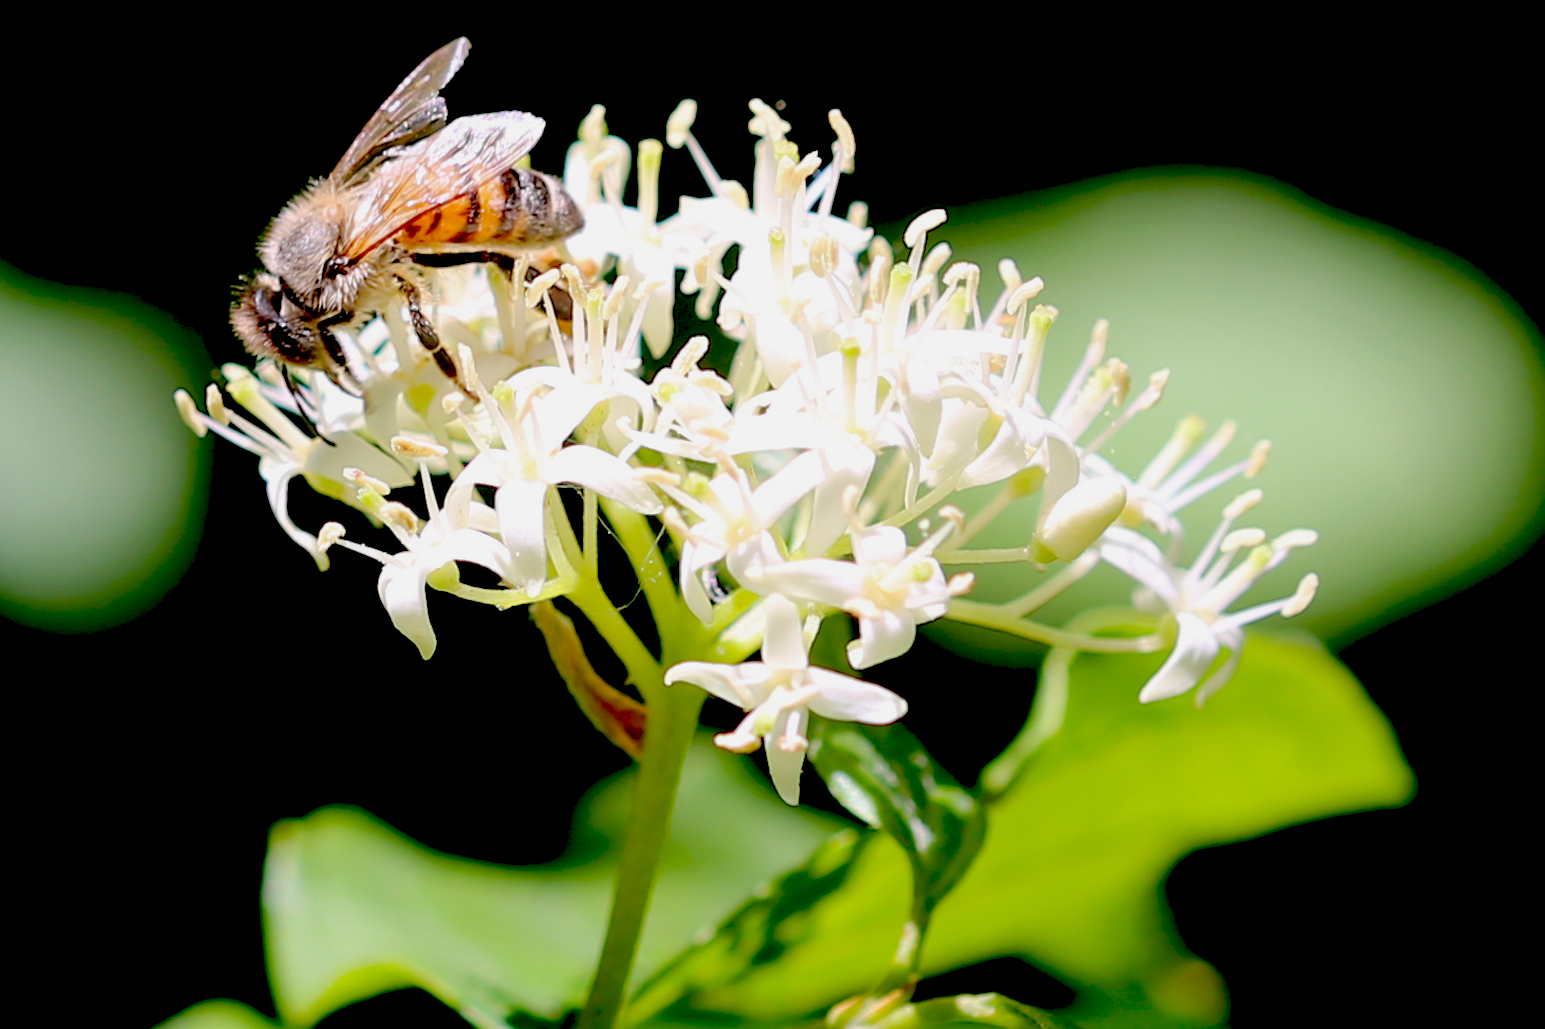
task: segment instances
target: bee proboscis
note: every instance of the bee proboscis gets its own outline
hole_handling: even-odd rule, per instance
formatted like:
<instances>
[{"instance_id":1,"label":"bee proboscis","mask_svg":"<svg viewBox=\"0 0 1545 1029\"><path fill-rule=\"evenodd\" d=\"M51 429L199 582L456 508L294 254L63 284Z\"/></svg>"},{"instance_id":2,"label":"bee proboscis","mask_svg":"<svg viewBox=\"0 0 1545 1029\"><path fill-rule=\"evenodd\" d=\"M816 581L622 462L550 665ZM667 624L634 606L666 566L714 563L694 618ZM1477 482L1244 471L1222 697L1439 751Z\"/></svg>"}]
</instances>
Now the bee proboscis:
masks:
<instances>
[{"instance_id":1,"label":"bee proboscis","mask_svg":"<svg viewBox=\"0 0 1545 1029\"><path fill-rule=\"evenodd\" d=\"M336 383L353 377L334 329L351 327L399 299L405 303L416 337L447 377L462 385L451 355L443 349L421 298L419 268L492 261L510 267L516 253L554 244L584 226L580 209L554 177L515 166L540 137L546 123L540 118L518 110L447 120L447 108L439 92L460 68L470 48L468 39L459 38L429 55L375 112L330 173L291 201L273 221L258 249L265 269L239 285L231 313L232 326L251 354L278 360L293 391L292 369L319 369Z\"/></svg>"}]
</instances>

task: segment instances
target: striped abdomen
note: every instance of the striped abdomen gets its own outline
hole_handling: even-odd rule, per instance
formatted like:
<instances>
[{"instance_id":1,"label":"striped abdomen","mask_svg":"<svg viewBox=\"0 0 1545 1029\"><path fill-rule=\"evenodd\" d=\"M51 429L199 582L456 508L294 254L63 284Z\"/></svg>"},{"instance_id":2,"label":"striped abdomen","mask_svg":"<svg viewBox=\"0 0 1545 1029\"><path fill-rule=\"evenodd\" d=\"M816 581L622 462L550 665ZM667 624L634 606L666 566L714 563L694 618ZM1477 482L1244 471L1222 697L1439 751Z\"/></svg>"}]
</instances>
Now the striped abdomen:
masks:
<instances>
[{"instance_id":1,"label":"striped abdomen","mask_svg":"<svg viewBox=\"0 0 1545 1029\"><path fill-rule=\"evenodd\" d=\"M549 245L581 229L584 223L582 213L555 177L521 168L511 168L463 195L409 222L396 237L399 243L411 249L447 244L509 245L519 247Z\"/></svg>"}]
</instances>

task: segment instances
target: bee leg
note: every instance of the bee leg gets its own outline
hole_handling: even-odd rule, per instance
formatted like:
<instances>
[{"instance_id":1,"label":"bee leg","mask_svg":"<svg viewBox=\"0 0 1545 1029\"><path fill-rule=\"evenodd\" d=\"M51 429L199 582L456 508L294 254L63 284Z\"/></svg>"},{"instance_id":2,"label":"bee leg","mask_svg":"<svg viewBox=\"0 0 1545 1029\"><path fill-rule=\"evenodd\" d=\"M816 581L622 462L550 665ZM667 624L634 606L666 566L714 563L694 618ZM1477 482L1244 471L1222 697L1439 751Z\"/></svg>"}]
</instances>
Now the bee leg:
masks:
<instances>
[{"instance_id":1,"label":"bee leg","mask_svg":"<svg viewBox=\"0 0 1545 1029\"><path fill-rule=\"evenodd\" d=\"M296 405L297 412L313 436L330 446L337 446L323 434L307 409L307 402L300 392L291 366L281 362L280 365L282 378Z\"/></svg>"},{"instance_id":2,"label":"bee leg","mask_svg":"<svg viewBox=\"0 0 1545 1029\"><path fill-rule=\"evenodd\" d=\"M363 390L358 386L359 380L348 363L347 355L337 337L328 328L334 321L319 322L319 330L325 352L330 360L330 364L324 370L333 384L343 391L357 398L363 398ZM342 376L347 376L349 383L345 384L342 380Z\"/></svg>"},{"instance_id":3,"label":"bee leg","mask_svg":"<svg viewBox=\"0 0 1545 1029\"><path fill-rule=\"evenodd\" d=\"M420 344L434 359L441 372L461 389L464 394L475 400L475 395L463 384L451 355L445 350L437 333L421 306L418 289L405 278L398 277L397 282L407 304L412 325Z\"/></svg>"}]
</instances>

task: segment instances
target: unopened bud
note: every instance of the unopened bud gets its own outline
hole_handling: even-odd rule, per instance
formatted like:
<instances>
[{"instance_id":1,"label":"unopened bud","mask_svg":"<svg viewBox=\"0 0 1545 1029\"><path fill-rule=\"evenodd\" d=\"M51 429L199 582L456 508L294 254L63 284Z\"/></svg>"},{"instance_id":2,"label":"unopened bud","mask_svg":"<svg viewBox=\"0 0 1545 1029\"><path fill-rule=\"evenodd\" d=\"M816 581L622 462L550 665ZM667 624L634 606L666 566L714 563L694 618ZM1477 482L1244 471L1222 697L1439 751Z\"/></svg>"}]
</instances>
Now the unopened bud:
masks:
<instances>
[{"instance_id":1,"label":"unopened bud","mask_svg":"<svg viewBox=\"0 0 1545 1029\"><path fill-rule=\"evenodd\" d=\"M1044 521L1038 534L1039 548L1063 561L1073 561L1097 540L1122 512L1126 503L1126 488L1116 476L1101 476L1083 480L1060 497Z\"/></svg>"}]
</instances>

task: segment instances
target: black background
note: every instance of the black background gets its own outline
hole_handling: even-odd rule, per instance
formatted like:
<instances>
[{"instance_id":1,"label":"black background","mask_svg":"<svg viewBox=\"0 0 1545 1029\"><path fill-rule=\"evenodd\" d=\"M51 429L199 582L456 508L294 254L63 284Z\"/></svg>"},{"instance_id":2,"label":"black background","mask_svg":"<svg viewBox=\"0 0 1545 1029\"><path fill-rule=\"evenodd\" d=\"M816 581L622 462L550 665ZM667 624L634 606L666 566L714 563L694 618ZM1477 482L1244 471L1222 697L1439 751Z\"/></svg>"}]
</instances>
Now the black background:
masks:
<instances>
[{"instance_id":1,"label":"black background","mask_svg":"<svg viewBox=\"0 0 1545 1029\"><path fill-rule=\"evenodd\" d=\"M475 49L447 95L453 114L522 107L549 119L534 165L557 173L573 127L593 102L609 103L611 130L629 141L656 135L680 96L700 100L699 134L726 174L740 174L749 151L744 98L784 99L800 140L840 106L858 129L860 171L842 195L869 200L875 222L1153 164L1225 165L1276 177L1325 203L1394 227L1473 263L1538 321L1538 101L1513 76L1505 26L1352 32L1343 25L1278 25L1269 44L1242 31L1227 40L1175 26L1128 50L1089 30L915 22L905 43L881 48L872 32L785 10L760 35L736 34L683 7L666 26L573 10L505 11L456 23L423 15L372 31L253 8L235 33L195 41L152 24L70 26L68 48L47 42L7 56L23 101L12 112L0 257L39 277L132 293L166 309L204 340L214 363L241 357L224 321L231 282L254 266L253 244L279 206L331 163L388 90L431 49L465 31ZM337 801L359 804L435 848L494 861L537 862L557 856L574 799L625 761L588 728L559 688L521 612L439 624L441 653L426 665L390 630L374 598L371 566L343 555L325 577L269 523L249 457L217 446L210 522L197 563L163 605L131 626L80 638L0 626L12 671L13 845L29 968L13 994L52 1021L68 1010L121 1026L149 1026L199 999L229 995L269 1011L256 903L266 832L273 821ZM1523 988L1522 966L1489 921L1520 906L1519 709L1539 680L1522 635L1541 561L1535 555L1482 585L1357 643L1342 654L1393 722L1421 786L1409 808L1315 823L1185 859L1168 885L1182 936L1229 979L1236 1026L1377 1024L1500 1014ZM944 657L925 647L891 681L909 677L910 725L964 779L974 775L983 745L964 736L984 721L1011 736L1028 705L1022 675L983 676L980 705L965 711L919 675ZM1067 999L1054 983L1005 964L950 977L950 992L997 989L1036 1004ZM455 1016L408 996L374 1001L327 1024L455 1024ZM685 159L668 154L663 196L702 192ZM297 521L314 526L328 509L297 496Z\"/></svg>"}]
</instances>

